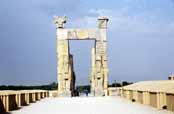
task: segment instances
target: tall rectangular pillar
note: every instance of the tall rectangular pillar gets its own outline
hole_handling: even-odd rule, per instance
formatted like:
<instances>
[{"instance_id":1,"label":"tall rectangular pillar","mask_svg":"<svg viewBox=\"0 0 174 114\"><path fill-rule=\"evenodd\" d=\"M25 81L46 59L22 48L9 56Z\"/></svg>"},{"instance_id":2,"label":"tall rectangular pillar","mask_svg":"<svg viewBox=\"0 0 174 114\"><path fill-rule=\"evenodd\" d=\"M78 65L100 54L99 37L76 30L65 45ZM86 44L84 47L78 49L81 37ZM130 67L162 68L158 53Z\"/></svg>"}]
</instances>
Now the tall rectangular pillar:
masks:
<instances>
[{"instance_id":1,"label":"tall rectangular pillar","mask_svg":"<svg viewBox=\"0 0 174 114\"><path fill-rule=\"evenodd\" d=\"M16 96L16 101L18 109L20 106L21 108L21 94L16 94L15 98Z\"/></svg>"}]
</instances>

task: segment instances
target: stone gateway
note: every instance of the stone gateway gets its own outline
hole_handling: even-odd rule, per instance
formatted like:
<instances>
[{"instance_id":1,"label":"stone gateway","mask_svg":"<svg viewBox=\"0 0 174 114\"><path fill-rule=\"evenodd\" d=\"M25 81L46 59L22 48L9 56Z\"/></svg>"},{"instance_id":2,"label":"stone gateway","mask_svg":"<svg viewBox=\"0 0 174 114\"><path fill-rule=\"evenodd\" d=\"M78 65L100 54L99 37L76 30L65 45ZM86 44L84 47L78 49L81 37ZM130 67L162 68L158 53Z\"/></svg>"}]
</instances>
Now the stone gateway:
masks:
<instances>
[{"instance_id":1,"label":"stone gateway","mask_svg":"<svg viewBox=\"0 0 174 114\"><path fill-rule=\"evenodd\" d=\"M104 96L108 95L108 75L107 54L107 50L106 52L107 42L106 37L107 23L109 19L105 17L102 17L98 18L98 27L93 29L68 29L64 28L64 26L66 22L66 17L59 17L57 16L53 18L57 29L57 35L56 33L57 39L57 57L58 63L57 61L58 68L57 66L58 74L57 72L58 80L58 96L62 96L64 97L68 96L72 96L74 95L75 87L75 75L73 65L73 56L74 55L70 54L69 40L94 40L95 44L93 48L92 49L91 54L92 59L91 66L90 80L91 92L94 96Z\"/></svg>"}]
</instances>

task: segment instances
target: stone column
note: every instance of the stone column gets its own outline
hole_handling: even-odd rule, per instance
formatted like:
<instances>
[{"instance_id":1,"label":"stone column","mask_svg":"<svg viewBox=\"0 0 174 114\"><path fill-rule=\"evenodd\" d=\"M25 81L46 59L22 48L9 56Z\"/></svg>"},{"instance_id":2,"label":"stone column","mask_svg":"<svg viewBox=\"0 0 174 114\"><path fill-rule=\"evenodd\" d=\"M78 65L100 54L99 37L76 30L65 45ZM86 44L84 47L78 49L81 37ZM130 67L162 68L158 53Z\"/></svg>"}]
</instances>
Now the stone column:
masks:
<instances>
[{"instance_id":1,"label":"stone column","mask_svg":"<svg viewBox=\"0 0 174 114\"><path fill-rule=\"evenodd\" d=\"M96 39L95 48L95 65L96 63L95 68L95 95L98 96L108 95L108 71L107 60L106 45L107 41L106 40L106 32L108 19L104 17L102 17L98 19L98 25L99 33Z\"/></svg>"},{"instance_id":2,"label":"stone column","mask_svg":"<svg viewBox=\"0 0 174 114\"><path fill-rule=\"evenodd\" d=\"M143 91L143 104L148 105L150 104L150 93L147 91Z\"/></svg>"},{"instance_id":3,"label":"stone column","mask_svg":"<svg viewBox=\"0 0 174 114\"><path fill-rule=\"evenodd\" d=\"M6 111L6 95L4 95L2 96L3 108L4 106L4 111Z\"/></svg>"},{"instance_id":4,"label":"stone column","mask_svg":"<svg viewBox=\"0 0 174 114\"><path fill-rule=\"evenodd\" d=\"M21 94L16 94L15 98L16 96L16 99L17 107L21 107Z\"/></svg>"},{"instance_id":5,"label":"stone column","mask_svg":"<svg viewBox=\"0 0 174 114\"><path fill-rule=\"evenodd\" d=\"M126 99L130 99L130 91L128 90L125 91L126 97Z\"/></svg>"},{"instance_id":6,"label":"stone column","mask_svg":"<svg viewBox=\"0 0 174 114\"><path fill-rule=\"evenodd\" d=\"M36 94L34 93L32 93L32 102L35 102L36 100L36 96L35 98Z\"/></svg>"},{"instance_id":7,"label":"stone column","mask_svg":"<svg viewBox=\"0 0 174 114\"><path fill-rule=\"evenodd\" d=\"M43 92L43 98L47 97L46 96L46 92Z\"/></svg>"},{"instance_id":8,"label":"stone column","mask_svg":"<svg viewBox=\"0 0 174 114\"><path fill-rule=\"evenodd\" d=\"M59 96L71 96L70 85L71 78L69 72L70 74L70 71L69 66L70 68L69 62L70 58L69 57L69 41L67 40L59 40L58 43L58 85L59 83L58 88L58 92Z\"/></svg>"},{"instance_id":9,"label":"stone column","mask_svg":"<svg viewBox=\"0 0 174 114\"><path fill-rule=\"evenodd\" d=\"M42 99L41 98L41 92L38 92L37 95L38 100Z\"/></svg>"},{"instance_id":10,"label":"stone column","mask_svg":"<svg viewBox=\"0 0 174 114\"><path fill-rule=\"evenodd\" d=\"M157 95L157 108L159 109L163 109L165 105L166 106L167 106L166 97L166 93L160 92L158 92Z\"/></svg>"},{"instance_id":11,"label":"stone column","mask_svg":"<svg viewBox=\"0 0 174 114\"><path fill-rule=\"evenodd\" d=\"M25 101L28 106L29 103L29 93L25 93Z\"/></svg>"},{"instance_id":12,"label":"stone column","mask_svg":"<svg viewBox=\"0 0 174 114\"><path fill-rule=\"evenodd\" d=\"M91 93L91 94L95 96L95 48L92 48L91 53L91 61L92 59L91 64L91 68L90 79Z\"/></svg>"},{"instance_id":13,"label":"stone column","mask_svg":"<svg viewBox=\"0 0 174 114\"><path fill-rule=\"evenodd\" d=\"M4 95L3 99L4 109L5 107L5 112L8 112L9 110L9 95Z\"/></svg>"},{"instance_id":14,"label":"stone column","mask_svg":"<svg viewBox=\"0 0 174 114\"><path fill-rule=\"evenodd\" d=\"M123 89L121 87L120 92L120 96L123 97Z\"/></svg>"},{"instance_id":15,"label":"stone column","mask_svg":"<svg viewBox=\"0 0 174 114\"><path fill-rule=\"evenodd\" d=\"M41 92L41 97L44 98L44 92Z\"/></svg>"},{"instance_id":16,"label":"stone column","mask_svg":"<svg viewBox=\"0 0 174 114\"><path fill-rule=\"evenodd\" d=\"M49 97L49 92L47 90L46 95L46 97Z\"/></svg>"},{"instance_id":17,"label":"stone column","mask_svg":"<svg viewBox=\"0 0 174 114\"><path fill-rule=\"evenodd\" d=\"M54 19L57 29L57 57L58 63L56 64L58 64L57 68L58 72L57 76L58 78L58 96L71 96L72 92L71 94L71 83L72 79L71 81L72 76L71 73L72 69L70 69L70 62L69 45L69 41L64 39L68 38L67 37L67 33L64 29L64 25L66 22L66 17L55 17L55 19Z\"/></svg>"}]
</instances>

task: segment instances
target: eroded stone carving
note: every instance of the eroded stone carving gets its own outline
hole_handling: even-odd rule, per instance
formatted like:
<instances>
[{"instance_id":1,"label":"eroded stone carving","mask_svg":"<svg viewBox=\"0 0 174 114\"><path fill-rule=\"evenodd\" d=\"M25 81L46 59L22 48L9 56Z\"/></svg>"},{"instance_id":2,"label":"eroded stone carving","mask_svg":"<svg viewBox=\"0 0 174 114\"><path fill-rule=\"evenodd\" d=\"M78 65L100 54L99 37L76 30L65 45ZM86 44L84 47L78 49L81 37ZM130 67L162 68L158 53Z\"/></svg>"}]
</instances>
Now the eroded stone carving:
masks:
<instances>
[{"instance_id":1,"label":"eroded stone carving","mask_svg":"<svg viewBox=\"0 0 174 114\"><path fill-rule=\"evenodd\" d=\"M65 30L64 25L66 22L66 17L60 17L56 16L55 18L55 22L57 29L57 47L58 67L58 74L57 72L58 78L58 95L61 96L72 96L74 95L75 85L75 75L73 65L73 56L70 54L69 49L69 40L95 40L95 44L93 49L92 47L92 53L91 51L92 57L90 79L91 89L91 93L95 96L101 96L108 95L107 91L108 87L108 75L107 56L106 47L107 43L106 38L106 33L108 18L104 17L100 17L98 20L98 28L92 29L66 29Z\"/></svg>"},{"instance_id":2,"label":"eroded stone carving","mask_svg":"<svg viewBox=\"0 0 174 114\"><path fill-rule=\"evenodd\" d=\"M65 23L66 23L66 16L62 17L55 16L54 18L54 22L55 22L57 28L63 28Z\"/></svg>"}]
</instances>

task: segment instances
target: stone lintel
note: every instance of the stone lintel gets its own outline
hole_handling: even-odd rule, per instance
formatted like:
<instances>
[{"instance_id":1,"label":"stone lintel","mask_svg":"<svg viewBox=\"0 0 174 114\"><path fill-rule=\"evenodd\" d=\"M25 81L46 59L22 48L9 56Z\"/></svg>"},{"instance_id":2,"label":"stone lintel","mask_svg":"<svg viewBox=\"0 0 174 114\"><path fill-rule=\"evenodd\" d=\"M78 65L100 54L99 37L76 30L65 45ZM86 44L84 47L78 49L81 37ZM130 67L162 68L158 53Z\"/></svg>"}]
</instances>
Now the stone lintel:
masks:
<instances>
[{"instance_id":1,"label":"stone lintel","mask_svg":"<svg viewBox=\"0 0 174 114\"><path fill-rule=\"evenodd\" d=\"M98 33L98 29L59 29L57 33L58 39L59 40L97 40L98 37L97 36L99 32Z\"/></svg>"}]
</instances>

